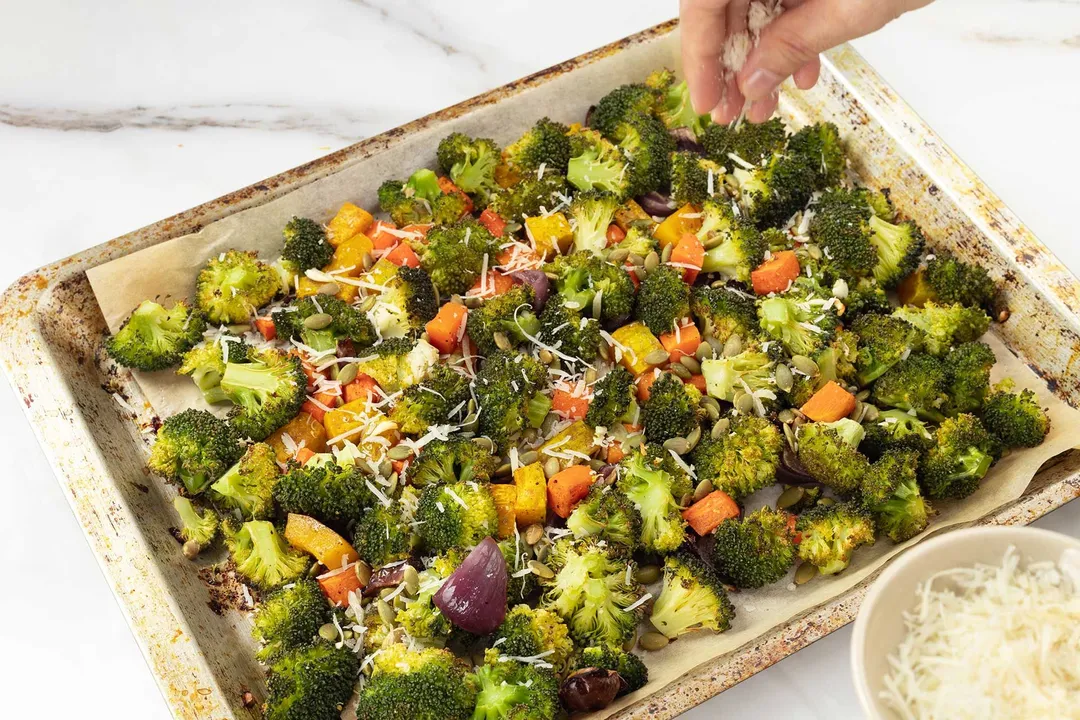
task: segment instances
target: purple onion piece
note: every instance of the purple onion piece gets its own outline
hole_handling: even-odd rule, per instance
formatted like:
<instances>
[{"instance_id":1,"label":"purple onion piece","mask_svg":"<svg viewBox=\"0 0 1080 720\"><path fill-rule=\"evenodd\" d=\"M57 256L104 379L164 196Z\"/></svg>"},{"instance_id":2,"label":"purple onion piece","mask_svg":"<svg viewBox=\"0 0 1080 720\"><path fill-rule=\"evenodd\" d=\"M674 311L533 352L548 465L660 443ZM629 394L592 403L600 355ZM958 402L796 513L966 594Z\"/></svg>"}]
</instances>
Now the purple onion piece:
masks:
<instances>
[{"instance_id":1,"label":"purple onion piece","mask_svg":"<svg viewBox=\"0 0 1080 720\"><path fill-rule=\"evenodd\" d=\"M566 678L561 685L559 693L563 705L572 712L586 712L604 709L611 703L620 692L624 692L628 687L626 682L616 671L590 667L577 670Z\"/></svg>"},{"instance_id":2,"label":"purple onion piece","mask_svg":"<svg viewBox=\"0 0 1080 720\"><path fill-rule=\"evenodd\" d=\"M790 446L785 443L782 453L781 460L776 472L776 477L778 482L789 485L813 486L818 484L808 473L795 452Z\"/></svg>"},{"instance_id":3,"label":"purple onion piece","mask_svg":"<svg viewBox=\"0 0 1080 720\"><path fill-rule=\"evenodd\" d=\"M592 104L588 109L586 113L583 125L587 128L591 127L591 122L596 106Z\"/></svg>"},{"instance_id":4,"label":"purple onion piece","mask_svg":"<svg viewBox=\"0 0 1080 720\"><path fill-rule=\"evenodd\" d=\"M535 312L540 313L543 309L547 301L550 291L550 281L546 274L539 270L521 270L510 273L511 277L531 287L534 294L534 298L532 304Z\"/></svg>"},{"instance_id":5,"label":"purple onion piece","mask_svg":"<svg viewBox=\"0 0 1080 720\"><path fill-rule=\"evenodd\" d=\"M505 559L498 544L489 536L473 549L462 563L443 584L432 599L434 603L454 625L468 632L478 635L490 634L501 625L506 615L507 571Z\"/></svg>"},{"instance_id":6,"label":"purple onion piece","mask_svg":"<svg viewBox=\"0 0 1080 720\"><path fill-rule=\"evenodd\" d=\"M383 567L379 568L373 572L369 580L368 584L364 587L363 594L369 596L375 595L383 589L396 587L404 581L404 577L405 567L410 563L402 563L389 567Z\"/></svg>"},{"instance_id":7,"label":"purple onion piece","mask_svg":"<svg viewBox=\"0 0 1080 720\"><path fill-rule=\"evenodd\" d=\"M652 191L636 198L637 202L649 215L657 217L666 217L674 213L677 208L675 204L670 197L655 191Z\"/></svg>"},{"instance_id":8,"label":"purple onion piece","mask_svg":"<svg viewBox=\"0 0 1080 720\"><path fill-rule=\"evenodd\" d=\"M705 152L702 144L698 142L696 137L691 129L684 127L669 130L670 135L675 139L678 150L691 151L701 154Z\"/></svg>"}]
</instances>

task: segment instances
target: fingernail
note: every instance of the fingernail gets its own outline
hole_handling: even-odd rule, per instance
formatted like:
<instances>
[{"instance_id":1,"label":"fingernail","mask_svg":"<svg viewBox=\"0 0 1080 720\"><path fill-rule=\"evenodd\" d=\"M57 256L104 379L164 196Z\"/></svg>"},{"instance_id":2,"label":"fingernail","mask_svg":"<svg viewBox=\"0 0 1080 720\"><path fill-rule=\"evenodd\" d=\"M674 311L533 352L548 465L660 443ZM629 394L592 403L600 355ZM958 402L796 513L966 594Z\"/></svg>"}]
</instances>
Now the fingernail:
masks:
<instances>
[{"instance_id":1,"label":"fingernail","mask_svg":"<svg viewBox=\"0 0 1080 720\"><path fill-rule=\"evenodd\" d=\"M782 80L778 74L763 68L758 68L752 72L748 79L744 82L741 89L744 95L747 99L752 101L759 100L766 98L778 87Z\"/></svg>"}]
</instances>

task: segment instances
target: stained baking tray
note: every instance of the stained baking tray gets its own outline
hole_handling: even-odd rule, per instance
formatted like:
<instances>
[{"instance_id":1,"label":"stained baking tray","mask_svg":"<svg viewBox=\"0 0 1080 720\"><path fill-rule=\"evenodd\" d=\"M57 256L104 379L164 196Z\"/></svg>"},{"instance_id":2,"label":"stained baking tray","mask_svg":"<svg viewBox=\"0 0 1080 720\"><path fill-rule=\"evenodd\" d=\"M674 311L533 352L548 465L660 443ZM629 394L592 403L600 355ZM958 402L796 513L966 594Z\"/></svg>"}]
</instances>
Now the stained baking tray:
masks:
<instances>
[{"instance_id":1,"label":"stained baking tray","mask_svg":"<svg viewBox=\"0 0 1080 720\"><path fill-rule=\"evenodd\" d=\"M162 487L145 469L146 440L156 421L130 376L111 374L99 360L104 323L85 274L91 268L304 188L322 213L345 198L318 196L318 181L357 165L405 170L432 158L438 137L489 122L496 112L508 140L542 114L570 122L582 118L589 102L616 85L640 79L641 69L677 65L678 31L671 21L385 133L22 276L0 299L0 359L174 715L179 718L254 717L258 712L244 706L245 691L261 695L262 673L253 658L247 622L240 613L221 609L228 587L211 594L168 530L174 521ZM1011 317L996 329L999 335L1063 400L1080 407L1080 283L849 46L827 53L819 85L812 92L783 94L780 113L796 125L821 119L835 121L848 141L854 173L874 186L888 186L899 209L920 223L937 245L985 266L1001 281ZM667 718L696 705L853 620L867 583L788 622L748 644L709 661L622 711L620 718ZM980 520L986 524L1025 524L1080 495L1080 452L1069 452L1046 464L1019 500ZM143 423L141 428L109 393L125 397Z\"/></svg>"}]
</instances>

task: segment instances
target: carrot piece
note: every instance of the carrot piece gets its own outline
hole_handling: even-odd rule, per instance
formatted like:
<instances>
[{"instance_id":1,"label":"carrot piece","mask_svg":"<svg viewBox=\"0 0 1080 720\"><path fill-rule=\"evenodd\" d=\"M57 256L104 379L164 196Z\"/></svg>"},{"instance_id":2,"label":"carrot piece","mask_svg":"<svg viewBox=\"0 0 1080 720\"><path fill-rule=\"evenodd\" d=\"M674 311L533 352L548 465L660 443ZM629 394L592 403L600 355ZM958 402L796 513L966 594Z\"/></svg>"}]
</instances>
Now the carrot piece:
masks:
<instances>
[{"instance_id":1,"label":"carrot piece","mask_svg":"<svg viewBox=\"0 0 1080 720\"><path fill-rule=\"evenodd\" d=\"M488 298L503 294L512 288L517 284L515 280L509 276L494 270L489 270L486 277L486 281L479 277L467 294L473 296Z\"/></svg>"},{"instance_id":2,"label":"carrot piece","mask_svg":"<svg viewBox=\"0 0 1080 720\"><path fill-rule=\"evenodd\" d=\"M584 418L588 410L590 402L587 397L576 397L566 390L560 389L556 389L553 395L552 402L552 410L569 419L576 420L580 420Z\"/></svg>"},{"instance_id":3,"label":"carrot piece","mask_svg":"<svg viewBox=\"0 0 1080 720\"><path fill-rule=\"evenodd\" d=\"M497 530L499 538L503 539L513 536L517 520L516 508L517 496L517 485L511 484L494 484L489 486L495 505L497 516Z\"/></svg>"},{"instance_id":4,"label":"carrot piece","mask_svg":"<svg viewBox=\"0 0 1080 720\"><path fill-rule=\"evenodd\" d=\"M425 325L429 338L429 342L443 354L450 354L457 349L460 338L460 330L465 321L468 312L465 306L454 303L447 303L442 306L435 317Z\"/></svg>"},{"instance_id":5,"label":"carrot piece","mask_svg":"<svg viewBox=\"0 0 1080 720\"><path fill-rule=\"evenodd\" d=\"M271 341L276 339L276 327L272 319L267 317L258 317L260 318L255 318L254 323L256 329L266 340Z\"/></svg>"},{"instance_id":6,"label":"carrot piece","mask_svg":"<svg viewBox=\"0 0 1080 720\"><path fill-rule=\"evenodd\" d=\"M575 505L587 495L590 487L594 481L593 473L588 465L574 465L553 475L547 482L548 504L555 514L565 519L570 515Z\"/></svg>"},{"instance_id":7,"label":"carrot piece","mask_svg":"<svg viewBox=\"0 0 1080 720\"><path fill-rule=\"evenodd\" d=\"M349 593L353 592L359 595L364 586L357 575L354 563L343 568L326 573L317 577L318 585L331 604L335 606L347 606Z\"/></svg>"},{"instance_id":8,"label":"carrot piece","mask_svg":"<svg viewBox=\"0 0 1080 720\"><path fill-rule=\"evenodd\" d=\"M800 277L801 271L799 262L794 251L787 250L774 253L771 258L760 265L750 274L754 292L759 295L764 295L775 292L782 292L786 290L789 284Z\"/></svg>"},{"instance_id":9,"label":"carrot piece","mask_svg":"<svg viewBox=\"0 0 1080 720\"><path fill-rule=\"evenodd\" d=\"M725 520L739 516L740 512L739 506L731 496L720 490L715 490L682 512L682 516L696 533L700 536L704 536L712 532Z\"/></svg>"},{"instance_id":10,"label":"carrot piece","mask_svg":"<svg viewBox=\"0 0 1080 720\"><path fill-rule=\"evenodd\" d=\"M389 221L377 221L370 229L368 236L371 241L375 250L383 250L393 246L401 240L395 235L387 231L387 229L396 230L396 225Z\"/></svg>"},{"instance_id":11,"label":"carrot piece","mask_svg":"<svg viewBox=\"0 0 1080 720\"><path fill-rule=\"evenodd\" d=\"M507 224L505 220L490 208L486 208L479 216L479 223L485 227L490 233L496 237L502 237L505 232L505 228Z\"/></svg>"},{"instance_id":12,"label":"carrot piece","mask_svg":"<svg viewBox=\"0 0 1080 720\"><path fill-rule=\"evenodd\" d=\"M625 456L625 452L622 447L621 443L615 442L608 446L606 457L606 462L611 465L619 463Z\"/></svg>"},{"instance_id":13,"label":"carrot piece","mask_svg":"<svg viewBox=\"0 0 1080 720\"><path fill-rule=\"evenodd\" d=\"M394 473L397 473L399 477L404 477L405 470L411 461L411 457L401 460L391 460L392 469Z\"/></svg>"},{"instance_id":14,"label":"carrot piece","mask_svg":"<svg viewBox=\"0 0 1080 720\"><path fill-rule=\"evenodd\" d=\"M327 411L311 400L305 400L301 407L301 410L308 413L317 421L323 422L325 415ZM319 403L332 409L336 406L337 396L330 395L326 393L318 393L313 396Z\"/></svg>"},{"instance_id":15,"label":"carrot piece","mask_svg":"<svg viewBox=\"0 0 1080 720\"><path fill-rule=\"evenodd\" d=\"M407 266L415 269L421 265L418 257L409 244L405 242L401 242L385 256L388 261L398 266Z\"/></svg>"},{"instance_id":16,"label":"carrot piece","mask_svg":"<svg viewBox=\"0 0 1080 720\"><path fill-rule=\"evenodd\" d=\"M680 327L678 332L665 333L659 337L660 342L669 353L671 363L677 362L684 356L693 356L701 342L701 336L695 324L689 323Z\"/></svg>"},{"instance_id":17,"label":"carrot piece","mask_svg":"<svg viewBox=\"0 0 1080 720\"><path fill-rule=\"evenodd\" d=\"M703 244L694 233L684 233L672 251L669 262L679 269L683 271L683 278L686 282L692 284L696 279L704 262L705 252Z\"/></svg>"},{"instance_id":18,"label":"carrot piece","mask_svg":"<svg viewBox=\"0 0 1080 720\"><path fill-rule=\"evenodd\" d=\"M647 401L650 395L650 390L651 386L659 376L659 372L654 369L643 373L637 376L635 380L636 388L636 396L639 402L643 402Z\"/></svg>"},{"instance_id":19,"label":"carrot piece","mask_svg":"<svg viewBox=\"0 0 1080 720\"><path fill-rule=\"evenodd\" d=\"M612 222L609 226L606 233L607 243L608 246L614 245L619 243L626 237L626 232L616 224Z\"/></svg>"},{"instance_id":20,"label":"carrot piece","mask_svg":"<svg viewBox=\"0 0 1080 720\"><path fill-rule=\"evenodd\" d=\"M848 416L855 409L857 401L854 395L849 392L835 382L830 380L821 388L800 408L801 412L812 420L818 422L833 422Z\"/></svg>"},{"instance_id":21,"label":"carrot piece","mask_svg":"<svg viewBox=\"0 0 1080 720\"><path fill-rule=\"evenodd\" d=\"M297 449L295 456L295 460L302 465L312 458L316 453L305 447Z\"/></svg>"},{"instance_id":22,"label":"carrot piece","mask_svg":"<svg viewBox=\"0 0 1080 720\"><path fill-rule=\"evenodd\" d=\"M543 258L536 252L520 243L516 243L499 251L496 257L497 267L512 264L519 269L523 266L529 266L536 267L543 264Z\"/></svg>"},{"instance_id":23,"label":"carrot piece","mask_svg":"<svg viewBox=\"0 0 1080 720\"><path fill-rule=\"evenodd\" d=\"M624 263L624 267L633 283L634 284L635 292L640 288L640 280L637 275L634 271L634 265L628 262Z\"/></svg>"},{"instance_id":24,"label":"carrot piece","mask_svg":"<svg viewBox=\"0 0 1080 720\"><path fill-rule=\"evenodd\" d=\"M425 224L410 224L401 228L402 232L414 233L418 234L421 238L426 238L427 233L434 225L430 223Z\"/></svg>"},{"instance_id":25,"label":"carrot piece","mask_svg":"<svg viewBox=\"0 0 1080 720\"><path fill-rule=\"evenodd\" d=\"M378 386L377 382L370 376L364 373L359 373L353 381L344 386L343 393L345 403L349 403L357 400L368 400L375 395L375 390Z\"/></svg>"}]
</instances>

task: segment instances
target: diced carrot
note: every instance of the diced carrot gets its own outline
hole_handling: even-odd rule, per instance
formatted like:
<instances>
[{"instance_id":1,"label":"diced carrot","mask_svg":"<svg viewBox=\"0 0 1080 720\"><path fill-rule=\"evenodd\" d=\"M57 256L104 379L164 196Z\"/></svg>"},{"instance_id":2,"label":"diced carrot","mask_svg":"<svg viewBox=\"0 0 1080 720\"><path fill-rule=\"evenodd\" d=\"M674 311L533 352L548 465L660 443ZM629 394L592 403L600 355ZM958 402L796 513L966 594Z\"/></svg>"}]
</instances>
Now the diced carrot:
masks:
<instances>
[{"instance_id":1,"label":"diced carrot","mask_svg":"<svg viewBox=\"0 0 1080 720\"><path fill-rule=\"evenodd\" d=\"M626 232L616 224L613 223L609 225L606 234L608 247L619 243L626 237Z\"/></svg>"},{"instance_id":2,"label":"diced carrot","mask_svg":"<svg viewBox=\"0 0 1080 720\"><path fill-rule=\"evenodd\" d=\"M633 283L635 288L635 293L640 287L640 280L637 275L634 271L634 265L628 262L624 263L624 267Z\"/></svg>"},{"instance_id":3,"label":"diced carrot","mask_svg":"<svg viewBox=\"0 0 1080 720\"><path fill-rule=\"evenodd\" d=\"M347 606L349 593L353 592L359 595L364 586L357 575L355 562L343 568L318 576L317 580L321 590L331 604L335 606Z\"/></svg>"},{"instance_id":4,"label":"diced carrot","mask_svg":"<svg viewBox=\"0 0 1080 720\"><path fill-rule=\"evenodd\" d=\"M370 229L368 235L372 242L374 250L383 250L392 247L401 240L398 236L386 231L386 229L396 230L396 225L389 221L377 221Z\"/></svg>"},{"instance_id":5,"label":"diced carrot","mask_svg":"<svg viewBox=\"0 0 1080 720\"><path fill-rule=\"evenodd\" d=\"M554 513L565 519L570 515L575 505L587 495L590 487L594 481L593 473L588 465L574 465L553 475L547 482L548 504Z\"/></svg>"},{"instance_id":6,"label":"diced carrot","mask_svg":"<svg viewBox=\"0 0 1080 720\"><path fill-rule=\"evenodd\" d=\"M696 279L702 266L705 255L704 246L694 233L684 233L672 251L669 262L679 269L683 271L683 277L686 282L692 284Z\"/></svg>"},{"instance_id":7,"label":"diced carrot","mask_svg":"<svg viewBox=\"0 0 1080 720\"><path fill-rule=\"evenodd\" d=\"M496 254L496 262L498 266L504 266L514 262L514 267L530 266L535 267L543 264L543 260L540 255L530 248L521 243L515 243L501 250Z\"/></svg>"},{"instance_id":8,"label":"diced carrot","mask_svg":"<svg viewBox=\"0 0 1080 720\"><path fill-rule=\"evenodd\" d=\"M565 418L576 420L580 420L584 418L588 410L590 402L587 397L576 397L566 390L560 389L555 389L552 400L552 410L558 413Z\"/></svg>"},{"instance_id":9,"label":"diced carrot","mask_svg":"<svg viewBox=\"0 0 1080 720\"><path fill-rule=\"evenodd\" d=\"M295 460L302 465L312 458L316 453L305 447L297 449L295 456Z\"/></svg>"},{"instance_id":10,"label":"diced carrot","mask_svg":"<svg viewBox=\"0 0 1080 720\"><path fill-rule=\"evenodd\" d=\"M818 422L834 422L846 417L855 409L857 402L856 397L835 382L830 380L813 395L799 410L811 420Z\"/></svg>"},{"instance_id":11,"label":"diced carrot","mask_svg":"<svg viewBox=\"0 0 1080 720\"><path fill-rule=\"evenodd\" d=\"M739 506L731 496L720 490L715 490L682 512L682 516L696 533L700 536L704 536L712 532L725 520L739 516L740 512Z\"/></svg>"},{"instance_id":12,"label":"diced carrot","mask_svg":"<svg viewBox=\"0 0 1080 720\"><path fill-rule=\"evenodd\" d=\"M254 323L256 329L266 340L271 341L276 339L276 327L272 319L267 317L258 317L260 318L255 318Z\"/></svg>"},{"instance_id":13,"label":"diced carrot","mask_svg":"<svg viewBox=\"0 0 1080 720\"><path fill-rule=\"evenodd\" d=\"M643 402L647 401L650 395L650 390L651 386L659 376L659 372L654 369L641 374L635 379L636 389L636 396L639 402Z\"/></svg>"},{"instance_id":14,"label":"diced carrot","mask_svg":"<svg viewBox=\"0 0 1080 720\"><path fill-rule=\"evenodd\" d=\"M450 354L458 348L460 331L468 312L465 306L454 303L446 303L439 310L436 316L426 324L425 328L429 337L429 342L443 354Z\"/></svg>"},{"instance_id":15,"label":"diced carrot","mask_svg":"<svg viewBox=\"0 0 1080 720\"><path fill-rule=\"evenodd\" d=\"M414 233L418 234L420 238L426 238L426 235L433 226L430 222L426 224L410 224L401 228L401 232Z\"/></svg>"},{"instance_id":16,"label":"diced carrot","mask_svg":"<svg viewBox=\"0 0 1080 720\"><path fill-rule=\"evenodd\" d=\"M364 373L359 373L355 379L343 387L343 394L345 403L349 403L357 400L368 400L376 394L375 388L379 386L376 381L370 376Z\"/></svg>"},{"instance_id":17,"label":"diced carrot","mask_svg":"<svg viewBox=\"0 0 1080 720\"><path fill-rule=\"evenodd\" d=\"M678 332L665 333L659 337L660 342L669 353L671 363L677 362L684 356L693 356L701 342L701 336L695 324L689 323L679 327Z\"/></svg>"},{"instance_id":18,"label":"diced carrot","mask_svg":"<svg viewBox=\"0 0 1080 720\"><path fill-rule=\"evenodd\" d=\"M706 380L703 375L700 374L696 375L692 375L689 379L684 381L687 384L693 385L696 388L703 394L707 394L707 385Z\"/></svg>"},{"instance_id":19,"label":"diced carrot","mask_svg":"<svg viewBox=\"0 0 1080 720\"><path fill-rule=\"evenodd\" d=\"M385 256L388 261L398 266L406 266L416 268L420 266L420 262L418 257L413 249L408 243L403 241L399 244Z\"/></svg>"},{"instance_id":20,"label":"diced carrot","mask_svg":"<svg viewBox=\"0 0 1080 720\"><path fill-rule=\"evenodd\" d=\"M614 442L608 446L606 457L606 463L613 465L619 463L625 456L625 452L622 447L621 443Z\"/></svg>"},{"instance_id":21,"label":"diced carrot","mask_svg":"<svg viewBox=\"0 0 1080 720\"><path fill-rule=\"evenodd\" d=\"M486 281L479 277L467 294L473 296L488 298L503 294L513 288L517 283L513 278L500 272L493 270L489 270L486 277Z\"/></svg>"},{"instance_id":22,"label":"diced carrot","mask_svg":"<svg viewBox=\"0 0 1080 720\"><path fill-rule=\"evenodd\" d=\"M325 375L321 372L316 370L314 365L301 357L301 362L302 368L307 380L307 387L311 388L318 384L320 380L325 379ZM299 353L295 350L290 353L299 357Z\"/></svg>"},{"instance_id":23,"label":"diced carrot","mask_svg":"<svg viewBox=\"0 0 1080 720\"><path fill-rule=\"evenodd\" d=\"M411 461L411 458L407 458L403 460L391 460L391 463L393 472L397 473L399 477L404 477L403 473Z\"/></svg>"},{"instance_id":24,"label":"diced carrot","mask_svg":"<svg viewBox=\"0 0 1080 720\"><path fill-rule=\"evenodd\" d=\"M320 422L322 422L327 411L322 407L311 400L306 400L301 407L303 411L309 413L314 418ZM316 393L313 396L318 403L332 409L337 405L338 396L325 393Z\"/></svg>"},{"instance_id":25,"label":"diced carrot","mask_svg":"<svg viewBox=\"0 0 1080 720\"><path fill-rule=\"evenodd\" d=\"M750 274L754 292L759 295L785 291L789 284L800 277L801 271L799 262L794 251L787 250L774 253L771 258L760 265Z\"/></svg>"},{"instance_id":26,"label":"diced carrot","mask_svg":"<svg viewBox=\"0 0 1080 720\"><path fill-rule=\"evenodd\" d=\"M479 216L479 223L487 229L496 237L502 237L505 232L506 221L490 208L486 208Z\"/></svg>"}]
</instances>

